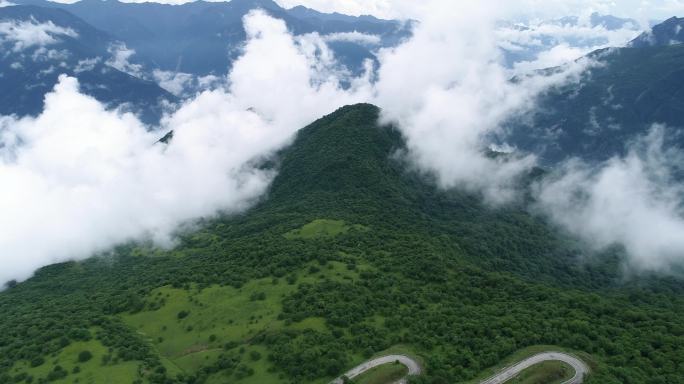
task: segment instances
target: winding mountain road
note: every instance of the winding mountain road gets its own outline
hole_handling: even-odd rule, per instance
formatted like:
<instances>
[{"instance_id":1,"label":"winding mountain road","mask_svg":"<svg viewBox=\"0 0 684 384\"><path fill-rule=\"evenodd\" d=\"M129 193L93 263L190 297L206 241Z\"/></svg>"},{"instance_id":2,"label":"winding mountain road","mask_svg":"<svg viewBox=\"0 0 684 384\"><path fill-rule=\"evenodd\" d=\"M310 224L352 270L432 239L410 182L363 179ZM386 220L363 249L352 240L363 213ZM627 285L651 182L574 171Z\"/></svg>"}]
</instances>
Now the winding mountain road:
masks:
<instances>
[{"instance_id":1,"label":"winding mountain road","mask_svg":"<svg viewBox=\"0 0 684 384\"><path fill-rule=\"evenodd\" d=\"M342 377L338 378L331 382L331 384L343 384L343 377L346 377L352 379L372 369L382 365L389 364L397 362L407 367L409 371L407 376L418 375L422 372L420 365L413 359L404 355L389 355L367 361L347 372ZM407 384L407 378L404 378L393 384Z\"/></svg>"},{"instance_id":2,"label":"winding mountain road","mask_svg":"<svg viewBox=\"0 0 684 384\"><path fill-rule=\"evenodd\" d=\"M586 375L590 372L589 367L581 360L568 354L560 352L544 352L533 356L504 369L492 377L479 383L482 384L502 384L512 379L526 369L541 363L551 361L558 361L563 362L571 366L575 370L575 375L569 380L561 384L582 384ZM422 372L420 364L415 360L410 357L403 355L389 355L367 361L349 371L342 376L334 380L329 384L343 384L343 377L353 379L372 369L382 365L389 364L397 362L407 367L409 371L406 377L392 384L406 384L408 380L407 376L418 375Z\"/></svg>"},{"instance_id":3,"label":"winding mountain road","mask_svg":"<svg viewBox=\"0 0 684 384\"><path fill-rule=\"evenodd\" d=\"M571 366L575 370L575 375L569 380L562 383L565 384L582 384L585 376L589 373L589 367L581 360L573 356L564 353L556 352L545 352L533 356L505 369L494 376L480 383L481 384L502 384L513 378L526 369L543 362L552 361L561 361Z\"/></svg>"}]
</instances>

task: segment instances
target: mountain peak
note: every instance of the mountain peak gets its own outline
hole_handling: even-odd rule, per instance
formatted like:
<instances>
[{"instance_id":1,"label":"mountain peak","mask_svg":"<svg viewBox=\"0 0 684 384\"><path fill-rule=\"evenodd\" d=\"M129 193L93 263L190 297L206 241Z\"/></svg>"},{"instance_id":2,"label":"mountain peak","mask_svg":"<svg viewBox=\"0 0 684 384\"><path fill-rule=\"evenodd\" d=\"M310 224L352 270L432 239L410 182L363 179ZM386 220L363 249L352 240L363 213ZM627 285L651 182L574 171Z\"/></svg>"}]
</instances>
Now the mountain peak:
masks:
<instances>
[{"instance_id":1,"label":"mountain peak","mask_svg":"<svg viewBox=\"0 0 684 384\"><path fill-rule=\"evenodd\" d=\"M281 154L282 160L278 176L272 186L271 195L274 200L292 200L292 196L321 196L316 200L324 204L332 200L346 200L348 205L373 196L385 200L394 196L401 178L393 163L392 154L404 147L404 142L400 133L391 126L382 126L378 124L380 108L369 104L358 104L343 107L311 124L299 132L294 143Z\"/></svg>"},{"instance_id":2,"label":"mountain peak","mask_svg":"<svg viewBox=\"0 0 684 384\"><path fill-rule=\"evenodd\" d=\"M639 23L633 19L621 18L611 15L606 15L595 12L590 15L590 23L592 27L602 27L608 30L619 30L625 28L634 29L638 29Z\"/></svg>"},{"instance_id":3,"label":"mountain peak","mask_svg":"<svg viewBox=\"0 0 684 384\"><path fill-rule=\"evenodd\" d=\"M278 9L278 10L282 9L275 1L271 0L231 0L229 3L231 6L242 9L252 9L256 8L273 9Z\"/></svg>"},{"instance_id":4,"label":"mountain peak","mask_svg":"<svg viewBox=\"0 0 684 384\"><path fill-rule=\"evenodd\" d=\"M655 46L664 46L684 43L684 18L673 17L653 27L651 31L645 32L630 43L630 46L635 48Z\"/></svg>"},{"instance_id":5,"label":"mountain peak","mask_svg":"<svg viewBox=\"0 0 684 384\"><path fill-rule=\"evenodd\" d=\"M337 12L329 13L321 12L311 8L306 7L302 5L299 5L287 10L289 14L305 19L310 18L332 21L351 22L363 21L374 22L387 22L388 20L381 19L371 15L352 16Z\"/></svg>"}]
</instances>

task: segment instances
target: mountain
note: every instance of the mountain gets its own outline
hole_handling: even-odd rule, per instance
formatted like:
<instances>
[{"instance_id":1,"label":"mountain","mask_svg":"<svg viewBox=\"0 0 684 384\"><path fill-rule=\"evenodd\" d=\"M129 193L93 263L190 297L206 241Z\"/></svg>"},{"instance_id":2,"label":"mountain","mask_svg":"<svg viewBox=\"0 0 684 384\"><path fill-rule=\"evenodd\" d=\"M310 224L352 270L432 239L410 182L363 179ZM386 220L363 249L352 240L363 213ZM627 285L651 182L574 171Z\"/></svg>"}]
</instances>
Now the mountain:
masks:
<instances>
[{"instance_id":1,"label":"mountain","mask_svg":"<svg viewBox=\"0 0 684 384\"><path fill-rule=\"evenodd\" d=\"M155 3L125 3L114 0L84 0L71 4L63 4L40 0L17 0L22 4L30 4L64 9L81 18L96 28L106 32L136 51L142 57L150 59L154 68L165 71L183 72L201 76L212 74L223 75L227 73L233 60L237 57L241 45L246 39L242 19L252 9L262 9L277 18L285 21L290 31L298 35L314 32L324 34L357 32L367 34L379 35L381 46L395 44L410 34L410 28L402 22L382 20L370 17L356 17L337 15L328 15L314 11L297 8L286 10L271 0L234 0L227 2L213 2L197 1L179 5L170 5ZM350 41L345 45L333 46L334 51L343 57L353 70L359 72L362 68L363 60L373 56L372 51L377 47L357 41Z\"/></svg>"},{"instance_id":2,"label":"mountain","mask_svg":"<svg viewBox=\"0 0 684 384\"><path fill-rule=\"evenodd\" d=\"M383 20L370 15L354 16L345 15L338 13L323 13L300 5L287 10L289 14L312 25L319 33L328 34L332 33L357 32L380 36L381 40L384 45L395 45L408 36L413 21L408 21L405 23L394 20Z\"/></svg>"},{"instance_id":3,"label":"mountain","mask_svg":"<svg viewBox=\"0 0 684 384\"><path fill-rule=\"evenodd\" d=\"M3 90L0 100L0 114L35 115L43 110L43 96L51 90L60 74L67 74L78 78L83 91L112 107L126 104L132 110L139 113L145 121L150 122L158 119L162 112L160 102L164 100L174 102L176 98L155 84L119 71L106 63L111 54L107 51L115 41L110 36L64 10L32 6L12 6L0 8L0 23L3 27L0 33L0 44L4 53L0 58L0 86Z\"/></svg>"},{"instance_id":4,"label":"mountain","mask_svg":"<svg viewBox=\"0 0 684 384\"><path fill-rule=\"evenodd\" d=\"M577 16L570 16L550 21L550 24L561 25L579 26L584 24L591 28L601 27L611 31L619 30L625 28L638 28L638 23L636 20L627 18L622 18L611 15L605 15L595 12L590 15L588 20L584 20Z\"/></svg>"},{"instance_id":5,"label":"mountain","mask_svg":"<svg viewBox=\"0 0 684 384\"><path fill-rule=\"evenodd\" d=\"M671 45L684 43L684 18L673 17L665 21L652 27L652 30L644 33L631 42L631 46L637 48L642 47Z\"/></svg>"},{"instance_id":6,"label":"mountain","mask_svg":"<svg viewBox=\"0 0 684 384\"><path fill-rule=\"evenodd\" d=\"M341 64L355 74L363 72L365 60L377 61L373 51L381 47L396 44L410 34L410 24L369 17L356 17L321 13L308 9L297 8L286 10L270 0L236 0L220 3L199 1L176 6L153 3L132 4L115 1L85 0L70 5L42 0L19 0L20 5L0 8L0 20L10 32L15 24L29 32L45 33L45 41L34 41L25 47L0 29L0 41L5 53L0 59L0 87L6 91L0 97L0 114L34 115L43 110L43 95L52 89L60 73L78 77L83 91L111 107L123 105L135 112L147 123L153 124L159 121L164 105L177 102L177 98L153 82L155 71L186 72L197 76L227 74L246 38L242 19L252 9L262 9L287 23L289 29L296 35L317 32L325 36L335 36L327 41ZM115 56L122 53L126 62L117 62ZM369 35L370 39L358 38Z\"/></svg>"},{"instance_id":7,"label":"mountain","mask_svg":"<svg viewBox=\"0 0 684 384\"><path fill-rule=\"evenodd\" d=\"M590 54L589 58L601 63L587 71L580 82L552 90L538 100L539 107L533 116L525 116L509 123L509 136L505 139L521 149L540 154L546 163L552 164L571 157L578 157L593 161L601 161L625 152L625 145L640 135L646 134L653 124L666 124L673 132L667 137L671 144L684 149L684 140L673 131L684 127L684 45L649 45L633 44L625 48L603 49ZM657 27L653 31L667 30L672 24L672 19Z\"/></svg>"},{"instance_id":8,"label":"mountain","mask_svg":"<svg viewBox=\"0 0 684 384\"><path fill-rule=\"evenodd\" d=\"M407 147L400 133L391 126L378 126L379 109L371 105L346 106L301 130L292 145L280 152L271 164L279 172L264 200L244 214L203 220L181 237L173 250L156 249L148 244L128 243L83 262L69 262L43 268L25 283L11 282L0 296L0 383L57 382L220 383L325 383L377 353L400 353L419 357L425 371L416 383L454 383L472 380L513 353L532 354L538 345L554 345L573 352L592 365L588 384L639 383L681 383L684 351L682 286L679 282L657 277L628 283L619 278L618 251L606 264L584 263L583 250L521 206L494 209L466 192L439 190L427 177L410 172L397 154Z\"/></svg>"}]
</instances>

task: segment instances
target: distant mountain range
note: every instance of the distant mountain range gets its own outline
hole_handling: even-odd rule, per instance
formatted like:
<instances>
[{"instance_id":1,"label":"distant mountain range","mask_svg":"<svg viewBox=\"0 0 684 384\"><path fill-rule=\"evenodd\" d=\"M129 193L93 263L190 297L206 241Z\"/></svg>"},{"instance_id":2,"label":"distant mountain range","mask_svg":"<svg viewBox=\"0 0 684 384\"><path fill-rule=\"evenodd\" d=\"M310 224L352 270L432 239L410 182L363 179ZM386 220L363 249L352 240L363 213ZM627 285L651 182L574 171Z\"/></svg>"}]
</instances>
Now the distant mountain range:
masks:
<instances>
[{"instance_id":1,"label":"distant mountain range","mask_svg":"<svg viewBox=\"0 0 684 384\"><path fill-rule=\"evenodd\" d=\"M271 0L237 0L215 3L201 1L175 6L152 3L133 4L116 1L85 0L72 4L63 4L40 0L17 0L21 5L0 8L0 43L4 53L0 58L0 88L7 91L0 94L0 114L35 115L41 111L43 97L54 85L59 74L65 73L78 78L84 91L110 106L123 106L139 114L145 122L154 123L159 120L165 106L181 100L157 84L152 74L153 70L185 73L197 77L206 75L225 76L246 38L242 18L251 10L259 8L286 22L289 30L298 35L315 32L328 37L327 41L341 63L352 73L359 73L366 59L375 60L377 49L396 45L411 34L412 22L379 19L371 16L354 17L336 13L328 14L300 6L286 10ZM501 138L521 149L539 154L549 164L574 156L602 160L624 150L625 143L657 122L676 127L684 126L684 45L684 19L672 18L637 37L626 48L599 50L589 56L606 63L590 70L581 82L550 91L539 100L540 107L532 117L508 122L510 136ZM557 28L572 30L580 27L608 31L636 31L637 23L633 20L594 14L587 20L569 17L533 25L500 23L499 30L539 34L537 43L506 52L509 63L531 59L539 52L559 43L558 37L543 32ZM42 39L22 43L11 34L21 29L37 32ZM563 41L571 45L584 46L605 43L594 39L590 33L584 40L576 40L571 33ZM115 62L118 54L123 54L125 65Z\"/></svg>"},{"instance_id":2,"label":"distant mountain range","mask_svg":"<svg viewBox=\"0 0 684 384\"><path fill-rule=\"evenodd\" d=\"M338 14L324 14L308 8L297 7L287 11L272 0L234 0L227 2L211 2L199 1L178 5L170 5L155 3L124 3L114 0L85 0L72 4L63 4L42 0L17 0L21 4L29 4L63 9L82 19L94 27L107 33L136 51L136 56L161 70L190 73L195 75L224 74L228 72L232 61L239 53L239 48L246 38L242 18L253 9L263 9L273 16L285 21L290 31L298 35L315 32L323 35L354 32L379 36L378 44L383 46L395 44L410 34L410 26L402 22L382 20L369 16L355 17ZM374 47L358 41L350 40L333 43L332 48L345 64L351 65L354 70L361 68L364 59L373 57L371 51Z\"/></svg>"},{"instance_id":3,"label":"distant mountain range","mask_svg":"<svg viewBox=\"0 0 684 384\"><path fill-rule=\"evenodd\" d=\"M411 23L378 19L371 16L356 17L337 14L325 14L301 6L286 10L270 0L235 0L220 3L199 1L176 6L153 3L134 4L115 1L85 0L72 4L64 4L41 0L17 0L14 6L0 8L0 41L4 53L0 59L0 89L9 90L0 95L0 114L35 115L41 111L43 97L54 85L60 73L78 77L83 91L110 106L124 105L141 116L145 122L153 123L159 120L164 106L175 103L183 92L164 87L157 74L172 76L179 73L197 77L212 75L218 77L226 75L246 38L242 18L252 9L261 9L286 22L290 31L298 35L316 32L323 36L342 66L352 74L363 72L365 60L377 61L373 52L382 47L395 45L411 34ZM26 46L11 36L17 30L37 32L44 39Z\"/></svg>"},{"instance_id":4,"label":"distant mountain range","mask_svg":"<svg viewBox=\"0 0 684 384\"><path fill-rule=\"evenodd\" d=\"M604 15L595 12L589 16L588 25L593 28L602 27L608 30L617 30L625 28L633 29L638 28L639 23L636 20L628 18L622 18L611 15ZM581 25L583 21L579 16L569 16L562 18L553 21L557 24L562 25Z\"/></svg>"}]
</instances>

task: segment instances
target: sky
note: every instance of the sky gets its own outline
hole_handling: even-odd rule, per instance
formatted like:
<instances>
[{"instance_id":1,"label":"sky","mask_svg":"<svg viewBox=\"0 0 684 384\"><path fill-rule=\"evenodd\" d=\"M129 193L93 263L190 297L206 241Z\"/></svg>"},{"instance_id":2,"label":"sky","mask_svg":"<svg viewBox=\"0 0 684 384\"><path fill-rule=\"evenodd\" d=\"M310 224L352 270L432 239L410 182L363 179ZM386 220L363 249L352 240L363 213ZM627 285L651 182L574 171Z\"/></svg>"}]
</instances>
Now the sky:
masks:
<instances>
[{"instance_id":1,"label":"sky","mask_svg":"<svg viewBox=\"0 0 684 384\"><path fill-rule=\"evenodd\" d=\"M623 17L629 17L644 22L655 20L662 20L674 16L684 16L684 0L512 0L497 0L494 9L498 12L503 10L507 18L534 17L549 18L598 12ZM413 18L419 15L422 2L414 0L274 0L285 8L301 5L325 12L338 12L351 15L372 15L383 18ZM191 2L187 0L158 0L157 3L180 4ZM455 10L462 4L467 4L471 0L454 0L452 4ZM147 2L147 0L120 0L124 2ZM57 0L58 2L71 3L78 0ZM1 4L8 0L0 0Z\"/></svg>"},{"instance_id":2,"label":"sky","mask_svg":"<svg viewBox=\"0 0 684 384\"><path fill-rule=\"evenodd\" d=\"M56 262L83 259L128 240L150 240L161 247L173 247L177 231L199 218L245 211L262 197L277 173L258 167L263 161L290 144L297 130L342 106L367 101L382 107L382 121L396 123L406 139L408 150L404 155L413 168L433 175L443 189L460 188L481 196L488 205L501 206L519 199L518 180L538 164L534 154L518 154L504 160L485 155L489 136L500 132L502 123L512 116L535 111L537 97L551 87L580 82L586 72L599 63L589 59L574 61L578 52L548 52L542 63L561 58L559 70L549 75L534 73L512 83L511 69L502 64L497 21L534 6L539 14L563 13L572 9L618 9L614 3L599 1L453 1L449 0L326 2L330 10L391 12L420 19L412 37L398 46L377 51L379 66L367 65L365 72L355 77L341 70L327 42L343 36L291 35L284 22L255 10L242 20L248 38L227 77L210 79L211 87L184 100L179 109L166 115L159 125L150 130L135 115L107 107L80 91L78 79L63 75L46 96L44 112L35 117L0 116L0 244L0 282L28 279L36 268ZM617 244L624 246L630 266L639 270L667 271L672 263L684 262L684 244L680 235L684 229L684 188L670 176L684 161L665 146L662 138L668 127L652 126L648 134L632 143L628 154L595 166L576 158L558 167L552 177L536 186L537 212L598 250ZM22 52L49 47L58 36L71 33L53 25L34 22L0 25L0 37ZM136 54L126 46L113 46L107 64L136 75L143 69L128 61ZM159 82L174 86L184 81L178 74L155 73ZM650 4L649 13L660 7L680 7L680 2L659 2ZM162 134L174 130L174 138L168 145L155 144Z\"/></svg>"},{"instance_id":3,"label":"sky","mask_svg":"<svg viewBox=\"0 0 684 384\"><path fill-rule=\"evenodd\" d=\"M504 9L511 15L531 14L541 17L556 17L571 14L578 14L594 11L624 17L630 17L638 19L659 19L668 18L675 15L684 16L684 0L543 0L521 0L513 1L499 0L497 6ZM277 0L278 3L286 7L302 5L316 9L357 15L364 14L370 14L382 17L412 17L415 13L414 0ZM463 3L468 1L459 1Z\"/></svg>"}]
</instances>

